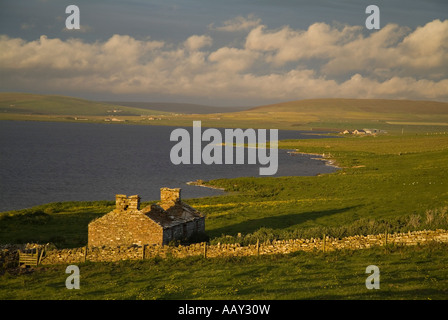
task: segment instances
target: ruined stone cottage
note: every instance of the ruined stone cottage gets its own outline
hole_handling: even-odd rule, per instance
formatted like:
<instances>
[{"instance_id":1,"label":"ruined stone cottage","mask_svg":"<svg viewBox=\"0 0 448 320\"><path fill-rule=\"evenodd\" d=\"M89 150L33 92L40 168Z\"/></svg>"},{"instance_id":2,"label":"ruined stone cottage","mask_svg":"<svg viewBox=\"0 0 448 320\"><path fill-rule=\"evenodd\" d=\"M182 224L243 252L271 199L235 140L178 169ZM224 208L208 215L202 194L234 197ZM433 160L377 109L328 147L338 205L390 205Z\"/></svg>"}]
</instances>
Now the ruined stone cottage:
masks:
<instances>
[{"instance_id":1,"label":"ruined stone cottage","mask_svg":"<svg viewBox=\"0 0 448 320\"><path fill-rule=\"evenodd\" d=\"M162 188L160 202L148 206L140 210L140 197L137 195L127 197L126 195L116 195L116 208L112 211L103 216L92 221L88 226L88 245L96 247L105 246L141 245L154 244L164 245L173 240L187 238L197 232L205 232L205 217L195 209L187 204L181 201L181 189Z\"/></svg>"}]
</instances>

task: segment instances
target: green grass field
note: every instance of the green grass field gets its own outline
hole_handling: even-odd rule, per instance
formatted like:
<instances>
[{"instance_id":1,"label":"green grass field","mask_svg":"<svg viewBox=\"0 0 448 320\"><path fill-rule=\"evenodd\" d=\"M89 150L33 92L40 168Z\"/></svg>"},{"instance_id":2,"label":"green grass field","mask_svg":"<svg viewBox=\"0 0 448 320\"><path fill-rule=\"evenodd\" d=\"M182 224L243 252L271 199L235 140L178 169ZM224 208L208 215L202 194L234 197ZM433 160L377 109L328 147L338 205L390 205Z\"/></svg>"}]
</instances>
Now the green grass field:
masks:
<instances>
[{"instance_id":1,"label":"green grass field","mask_svg":"<svg viewBox=\"0 0 448 320\"><path fill-rule=\"evenodd\" d=\"M384 228L388 223L395 226L404 225L406 217L417 215L423 222L427 210L432 210L448 206L448 136L413 135L394 137L390 136L292 141L282 141L280 147L312 153L329 154L342 169L332 174L315 177L247 178L212 181L211 184L225 188L234 194L216 200L220 203L201 206L201 199L192 204L199 206L207 215L209 231L211 235L229 234L233 235L238 232L253 232L262 227L288 235L304 233L306 229L319 228L338 228L363 222L367 225L372 221L383 222ZM239 203L246 204L242 209Z\"/></svg>"},{"instance_id":2,"label":"green grass field","mask_svg":"<svg viewBox=\"0 0 448 320\"><path fill-rule=\"evenodd\" d=\"M352 251L340 251L328 253L312 253L298 252L293 254L242 258L224 258L207 259L196 257L181 259L126 261L115 263L83 263L78 265L80 270L80 290L67 290L65 285L66 274L64 265L38 267L31 273L18 275L9 273L0 276L0 300L15 299L130 299L134 300L149 299L195 299L240 300L259 299L264 300L287 299L412 299L446 299L448 292L448 246L444 244L435 244L422 247L399 247L386 249L380 248ZM368 290L365 285L367 276L366 267L373 264L380 268L380 289Z\"/></svg>"}]
</instances>

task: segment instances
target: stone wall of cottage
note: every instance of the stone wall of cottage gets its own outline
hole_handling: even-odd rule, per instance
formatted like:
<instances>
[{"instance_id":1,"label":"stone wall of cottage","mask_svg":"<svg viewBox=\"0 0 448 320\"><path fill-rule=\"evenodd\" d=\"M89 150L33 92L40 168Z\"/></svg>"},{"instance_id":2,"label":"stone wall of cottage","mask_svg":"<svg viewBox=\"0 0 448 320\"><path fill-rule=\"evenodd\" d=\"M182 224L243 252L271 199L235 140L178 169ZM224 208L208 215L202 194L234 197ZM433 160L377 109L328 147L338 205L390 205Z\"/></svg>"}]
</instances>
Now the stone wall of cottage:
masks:
<instances>
[{"instance_id":1,"label":"stone wall of cottage","mask_svg":"<svg viewBox=\"0 0 448 320\"><path fill-rule=\"evenodd\" d=\"M199 218L192 221L189 221L182 224L175 225L169 228L164 229L163 238L163 244L167 244L174 239L187 239L195 233L199 232L203 232L205 229L205 218Z\"/></svg>"},{"instance_id":2,"label":"stone wall of cottage","mask_svg":"<svg viewBox=\"0 0 448 320\"><path fill-rule=\"evenodd\" d=\"M88 226L88 245L92 247L111 246L120 246L132 244L142 245L146 243L154 243L163 244L163 230L160 226L145 215L138 211L129 211L115 210L100 218L91 222Z\"/></svg>"}]
</instances>

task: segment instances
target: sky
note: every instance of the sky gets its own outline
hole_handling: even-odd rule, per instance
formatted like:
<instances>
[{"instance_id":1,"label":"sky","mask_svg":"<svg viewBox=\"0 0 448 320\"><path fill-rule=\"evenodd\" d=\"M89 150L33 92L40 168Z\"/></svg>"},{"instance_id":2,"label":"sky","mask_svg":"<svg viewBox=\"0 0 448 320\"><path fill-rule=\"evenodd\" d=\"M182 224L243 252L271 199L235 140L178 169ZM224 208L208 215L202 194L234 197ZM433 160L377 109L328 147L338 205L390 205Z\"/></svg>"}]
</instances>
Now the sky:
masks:
<instances>
[{"instance_id":1,"label":"sky","mask_svg":"<svg viewBox=\"0 0 448 320\"><path fill-rule=\"evenodd\" d=\"M448 101L448 0L392 0L317 0L313 1L263 0L120 0L75 1L55 0L1 0L0 5L0 91L66 95L94 100L119 101L180 102L220 106L252 106L312 98L379 98ZM80 30L67 30L65 23L70 14L64 13L68 5L78 5L80 12ZM380 29L366 29L366 7L372 4L378 6L380 13Z\"/></svg>"}]
</instances>

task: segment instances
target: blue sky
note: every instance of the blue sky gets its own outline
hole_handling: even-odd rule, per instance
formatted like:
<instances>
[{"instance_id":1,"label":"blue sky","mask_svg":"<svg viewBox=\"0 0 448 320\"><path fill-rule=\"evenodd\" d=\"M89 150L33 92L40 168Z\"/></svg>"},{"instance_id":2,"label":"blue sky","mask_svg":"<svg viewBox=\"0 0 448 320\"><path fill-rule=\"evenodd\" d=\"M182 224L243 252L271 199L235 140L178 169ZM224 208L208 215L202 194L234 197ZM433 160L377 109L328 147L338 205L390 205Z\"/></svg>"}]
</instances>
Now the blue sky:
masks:
<instances>
[{"instance_id":1,"label":"blue sky","mask_svg":"<svg viewBox=\"0 0 448 320\"><path fill-rule=\"evenodd\" d=\"M62 94L93 99L147 101L167 101L225 105L254 105L307 98L336 97L448 100L447 64L448 1L364 1L360 0L342 1L319 0L313 1L217 0L111 1L5 0L0 3L0 85L3 91L15 91ZM81 13L81 30L65 30L65 7L71 4L78 5ZM365 26L365 9L370 3L380 7L381 30L367 30Z\"/></svg>"}]
</instances>

